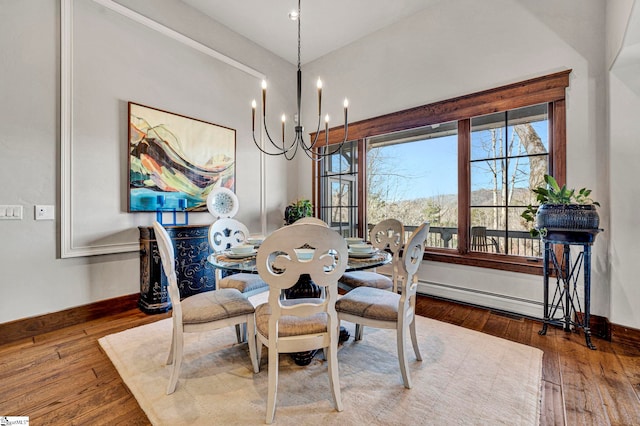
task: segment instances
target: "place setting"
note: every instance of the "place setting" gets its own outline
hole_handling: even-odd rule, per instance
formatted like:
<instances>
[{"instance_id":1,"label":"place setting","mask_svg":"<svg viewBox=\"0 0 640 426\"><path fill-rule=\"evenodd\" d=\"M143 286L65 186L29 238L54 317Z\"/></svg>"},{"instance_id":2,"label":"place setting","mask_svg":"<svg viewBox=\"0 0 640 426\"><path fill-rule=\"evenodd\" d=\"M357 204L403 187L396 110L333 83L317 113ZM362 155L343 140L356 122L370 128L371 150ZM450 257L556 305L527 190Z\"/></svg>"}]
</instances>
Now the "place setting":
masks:
<instances>
[{"instance_id":1,"label":"place setting","mask_svg":"<svg viewBox=\"0 0 640 426\"><path fill-rule=\"evenodd\" d=\"M348 245L348 256L353 259L371 259L378 253L378 249L376 249L372 244L366 243L363 239L350 237L345 239Z\"/></svg>"},{"instance_id":2,"label":"place setting","mask_svg":"<svg viewBox=\"0 0 640 426\"><path fill-rule=\"evenodd\" d=\"M239 260L251 258L257 256L257 251L256 247L252 244L241 244L236 246L232 247L228 250L222 253L223 256L229 259L234 260Z\"/></svg>"}]
</instances>

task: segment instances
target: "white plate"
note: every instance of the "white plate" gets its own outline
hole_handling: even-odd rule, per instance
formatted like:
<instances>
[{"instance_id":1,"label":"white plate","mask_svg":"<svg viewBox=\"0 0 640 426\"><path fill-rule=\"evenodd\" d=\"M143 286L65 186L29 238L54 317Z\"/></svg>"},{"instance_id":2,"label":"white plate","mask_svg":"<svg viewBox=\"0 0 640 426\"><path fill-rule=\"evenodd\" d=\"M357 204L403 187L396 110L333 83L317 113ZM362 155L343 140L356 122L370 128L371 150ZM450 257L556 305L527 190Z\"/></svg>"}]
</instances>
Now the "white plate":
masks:
<instances>
[{"instance_id":1,"label":"white plate","mask_svg":"<svg viewBox=\"0 0 640 426\"><path fill-rule=\"evenodd\" d=\"M373 257L376 253L375 251L369 252L353 252L350 250L349 249L348 255L349 257L356 258L369 258Z\"/></svg>"},{"instance_id":2,"label":"white plate","mask_svg":"<svg viewBox=\"0 0 640 426\"><path fill-rule=\"evenodd\" d=\"M246 253L235 253L229 252L225 253L225 256L230 259L241 259L251 257L256 255L258 251L254 250L252 252Z\"/></svg>"},{"instance_id":3,"label":"white plate","mask_svg":"<svg viewBox=\"0 0 640 426\"><path fill-rule=\"evenodd\" d=\"M237 196L229 189L225 187L220 187L212 189L207 198L206 203L209 211L215 218L222 218L232 217L237 213L239 208Z\"/></svg>"}]
</instances>

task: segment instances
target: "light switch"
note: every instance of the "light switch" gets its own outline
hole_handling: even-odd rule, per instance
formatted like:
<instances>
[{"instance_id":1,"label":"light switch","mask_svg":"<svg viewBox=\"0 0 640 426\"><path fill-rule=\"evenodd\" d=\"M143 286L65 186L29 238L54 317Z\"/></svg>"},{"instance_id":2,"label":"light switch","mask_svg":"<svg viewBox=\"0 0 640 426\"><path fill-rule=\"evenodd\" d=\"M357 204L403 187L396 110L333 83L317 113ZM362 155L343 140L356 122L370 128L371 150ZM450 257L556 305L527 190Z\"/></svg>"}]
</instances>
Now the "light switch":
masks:
<instances>
[{"instance_id":1,"label":"light switch","mask_svg":"<svg viewBox=\"0 0 640 426\"><path fill-rule=\"evenodd\" d=\"M0 205L0 220L21 220L23 212L23 206L19 205Z\"/></svg>"},{"instance_id":2,"label":"light switch","mask_svg":"<svg viewBox=\"0 0 640 426\"><path fill-rule=\"evenodd\" d=\"M18 206L13 206L12 212L12 216L14 219L18 219L21 220L23 216L23 207L20 205L16 205Z\"/></svg>"}]
</instances>

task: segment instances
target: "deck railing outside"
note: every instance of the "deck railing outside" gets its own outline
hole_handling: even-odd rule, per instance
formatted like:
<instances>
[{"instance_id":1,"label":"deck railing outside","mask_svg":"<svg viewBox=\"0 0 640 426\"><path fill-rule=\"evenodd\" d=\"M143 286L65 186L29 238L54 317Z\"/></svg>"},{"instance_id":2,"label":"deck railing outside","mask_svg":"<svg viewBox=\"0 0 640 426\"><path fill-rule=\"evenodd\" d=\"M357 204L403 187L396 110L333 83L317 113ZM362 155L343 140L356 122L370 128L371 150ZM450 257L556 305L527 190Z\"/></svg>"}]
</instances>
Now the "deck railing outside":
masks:
<instances>
[{"instance_id":1,"label":"deck railing outside","mask_svg":"<svg viewBox=\"0 0 640 426\"><path fill-rule=\"evenodd\" d=\"M536 237L531 237L528 231L510 231L507 238L504 230L496 230L486 229L486 236L488 241L487 252L529 257L541 257L543 248L540 239ZM457 227L446 227L430 226L429 233L427 239L427 247L450 248L454 248L458 246ZM405 242L410 236L418 226L405 226ZM369 224L367 229L371 230L375 224ZM508 252L504 249L508 246Z\"/></svg>"}]
</instances>

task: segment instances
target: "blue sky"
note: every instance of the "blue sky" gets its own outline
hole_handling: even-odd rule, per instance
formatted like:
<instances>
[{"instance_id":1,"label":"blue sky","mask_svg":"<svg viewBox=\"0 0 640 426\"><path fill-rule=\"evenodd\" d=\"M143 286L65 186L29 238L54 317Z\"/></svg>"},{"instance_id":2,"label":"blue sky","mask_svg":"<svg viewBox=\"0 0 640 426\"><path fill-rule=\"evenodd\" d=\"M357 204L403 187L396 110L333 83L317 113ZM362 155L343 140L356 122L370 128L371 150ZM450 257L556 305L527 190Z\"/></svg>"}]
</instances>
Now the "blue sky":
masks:
<instances>
[{"instance_id":1,"label":"blue sky","mask_svg":"<svg viewBox=\"0 0 640 426\"><path fill-rule=\"evenodd\" d=\"M390 161L398 174L408 176L409 178L390 183L394 190L390 191L389 201L404 199L412 199L457 193L457 134L445 137L398 144L385 147L385 153L390 157ZM547 133L547 121L532 123L537 132L546 145L548 140ZM474 188L489 187L488 185L476 180L473 184ZM528 160L522 159L521 166L525 171L528 167ZM477 180L480 176L474 176Z\"/></svg>"},{"instance_id":2,"label":"blue sky","mask_svg":"<svg viewBox=\"0 0 640 426\"><path fill-rule=\"evenodd\" d=\"M394 183L396 192L391 191L391 196L400 199L411 199L457 193L457 136L453 135L444 138L398 144L385 147L385 154L389 156L398 174L411 177Z\"/></svg>"}]
</instances>

